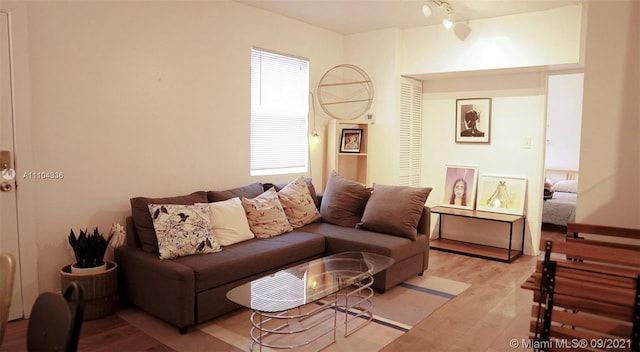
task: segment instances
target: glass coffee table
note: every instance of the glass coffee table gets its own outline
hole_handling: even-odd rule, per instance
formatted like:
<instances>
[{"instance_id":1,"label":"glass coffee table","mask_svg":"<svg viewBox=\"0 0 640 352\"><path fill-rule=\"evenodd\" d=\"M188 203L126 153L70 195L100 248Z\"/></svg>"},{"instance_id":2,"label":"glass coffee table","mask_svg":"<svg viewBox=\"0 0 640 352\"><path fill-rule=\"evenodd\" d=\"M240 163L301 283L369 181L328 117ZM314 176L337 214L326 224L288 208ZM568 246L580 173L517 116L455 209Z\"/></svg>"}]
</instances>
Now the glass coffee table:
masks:
<instances>
[{"instance_id":1,"label":"glass coffee table","mask_svg":"<svg viewBox=\"0 0 640 352\"><path fill-rule=\"evenodd\" d=\"M351 334L372 320L371 309L373 305L370 300L374 293L371 287L373 283L373 275L390 267L395 262L391 257L365 252L345 252L313 260L257 279L234 288L226 294L228 299L253 311L250 318L252 326L250 333L252 340L249 347L253 351L255 344L271 348L289 349L312 345L322 349L335 341L338 326L344 326L344 336Z\"/></svg>"}]
</instances>

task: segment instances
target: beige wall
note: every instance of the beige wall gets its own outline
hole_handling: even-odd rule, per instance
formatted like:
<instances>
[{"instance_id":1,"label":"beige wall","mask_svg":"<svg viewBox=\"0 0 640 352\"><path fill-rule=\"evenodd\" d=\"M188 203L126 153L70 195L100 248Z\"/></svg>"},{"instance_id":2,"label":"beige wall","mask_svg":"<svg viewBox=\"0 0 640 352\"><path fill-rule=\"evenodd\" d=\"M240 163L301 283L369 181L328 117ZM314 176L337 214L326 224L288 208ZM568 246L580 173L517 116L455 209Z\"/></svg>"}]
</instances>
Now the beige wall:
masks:
<instances>
[{"instance_id":1,"label":"beige wall","mask_svg":"<svg viewBox=\"0 0 640 352\"><path fill-rule=\"evenodd\" d=\"M399 144L398 140L399 132L397 113L399 109L398 89L400 80L401 54L400 48L402 43L401 30L397 29L387 29L345 36L345 61L357 64L369 74L374 84L375 96L370 112L374 117L374 123L369 127L370 141L368 152L369 156L369 183L394 184L398 177L398 152Z\"/></svg>"},{"instance_id":2,"label":"beige wall","mask_svg":"<svg viewBox=\"0 0 640 352\"><path fill-rule=\"evenodd\" d=\"M470 21L471 33L465 41L458 40L451 31L440 25L416 28L406 30L404 43L406 66L403 74L411 75L453 73L471 71L556 65L574 64L580 60L580 53L582 18L583 6L575 5L543 11Z\"/></svg>"},{"instance_id":3,"label":"beige wall","mask_svg":"<svg viewBox=\"0 0 640 352\"><path fill-rule=\"evenodd\" d=\"M37 268L37 275L27 289L33 291L59 290L58 269L74 260L66 239L70 229L98 227L106 233L113 222L121 223L130 212L128 199L135 196L172 196L199 190L224 189L259 181L289 181L294 175L258 179L249 176L250 50L253 46L310 58L310 82L316 82L326 69L342 62L343 36L233 2L31 2L14 8L19 12L16 35L29 51L28 61L31 77L16 77L21 83L30 82L30 89L20 88L20 96L30 95L30 116L25 110L18 112L19 128L30 128L19 144L32 149L32 160L18 165L18 174L28 171L58 171L64 173L64 180L23 180L20 184L20 194L35 194L36 202L22 212L20 217L34 226L21 230L21 241L36 250L21 258ZM321 185L322 152L312 148L312 177Z\"/></svg>"},{"instance_id":4,"label":"beige wall","mask_svg":"<svg viewBox=\"0 0 640 352\"><path fill-rule=\"evenodd\" d=\"M540 235L541 211L541 197L535 196L542 194L542 176L541 167L544 150L544 133L545 97L544 80L541 73L519 74L469 77L432 80L425 81L423 85L423 102L424 124L423 140L426 144L422 171L424 184L434 188L427 203L430 207L446 203L444 197L447 191L443 189L447 164L476 166L480 175L524 176L528 180L525 207L527 218L525 253L535 254ZM456 144L454 139L455 133L456 99L492 97L491 132L489 144ZM509 243L509 226L498 227L493 223L488 222L453 220L449 216L446 223L447 238L455 239L506 248ZM514 228L514 243L521 244L521 225ZM437 216L432 216L432 226L437 234ZM525 149L523 142L526 137L531 140L531 146Z\"/></svg>"},{"instance_id":5,"label":"beige wall","mask_svg":"<svg viewBox=\"0 0 640 352\"><path fill-rule=\"evenodd\" d=\"M640 1L591 1L589 5L585 66L580 168L580 179L578 193L577 222L614 226L640 228L640 118L638 107L640 93Z\"/></svg>"},{"instance_id":6,"label":"beige wall","mask_svg":"<svg viewBox=\"0 0 640 352\"><path fill-rule=\"evenodd\" d=\"M636 1L590 1L588 6L573 6L542 12L489 19L471 22L472 34L462 43L439 25L402 31L400 57L385 52L383 56L396 62L399 74L410 75L425 80L425 119L423 184L437 189L429 196L428 205L438 204L438 188L444 178L444 162L476 162L485 173L521 174L529 178L527 213L529 223L525 248L527 253L536 253L542 201L536 194L541 194L541 179L543 175L546 118L545 113L546 75L562 69L584 67L585 78L582 132L580 154L580 181L577 221L615 226L640 227L640 194L638 182L640 165L639 122L635 102L640 95L638 86L639 68L640 3ZM466 156L475 151L465 146L457 146L444 138L453 125L442 120L451 115L454 98L476 94L497 96L496 119L519 122L516 126L504 125L507 129L516 127L512 135L498 127L496 136L505 137L473 157ZM389 147L379 151L370 167L370 179L393 180L390 173L385 171L386 162L393 161L395 136L390 128L374 143ZM373 68L372 80L387 81L388 71L380 70L371 56L359 55L354 63ZM386 36L354 35L360 52L368 53ZM373 113L393 107L397 101L377 95ZM523 138L531 136L532 149L523 149ZM475 85L469 89L462 80L469 79ZM386 40L387 45L400 45L392 40Z\"/></svg>"},{"instance_id":7,"label":"beige wall","mask_svg":"<svg viewBox=\"0 0 640 352\"><path fill-rule=\"evenodd\" d=\"M579 65L581 57L583 6L570 6L547 11L471 21L472 32L465 41L461 41L451 32L438 25L404 30L394 36L389 30L347 36L346 57L368 70L377 88L383 81L385 94L377 94L372 111L376 116L376 124L370 127L375 156L371 160L369 180L382 183L397 183L397 146L398 134L397 119L399 76L406 75L423 80L423 131L422 185L434 188L426 203L432 207L442 202L446 163L472 164L478 166L480 174L490 174L524 176L528 179L526 212L527 220L525 251L529 254L537 253L540 230L542 197L537 197L542 191L545 130L546 84L547 66ZM493 97L492 136L490 145L455 144L454 137L455 98ZM507 247L508 236L483 238L478 233L493 233L494 229L483 223L474 222L453 230L460 235L460 239ZM524 138L531 139L531 148L523 148ZM431 225L437 226L435 215ZM465 238L464 233L473 234Z\"/></svg>"}]
</instances>

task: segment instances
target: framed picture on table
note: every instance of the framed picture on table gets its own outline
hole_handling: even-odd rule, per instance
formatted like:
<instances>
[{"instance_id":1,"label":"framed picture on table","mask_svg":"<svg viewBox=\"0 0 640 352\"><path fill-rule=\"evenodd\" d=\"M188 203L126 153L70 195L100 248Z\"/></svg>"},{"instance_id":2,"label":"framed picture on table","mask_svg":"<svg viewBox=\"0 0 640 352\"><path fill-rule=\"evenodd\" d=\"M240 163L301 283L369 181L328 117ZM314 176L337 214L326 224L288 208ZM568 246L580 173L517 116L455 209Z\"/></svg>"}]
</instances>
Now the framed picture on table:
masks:
<instances>
[{"instance_id":1,"label":"framed picture on table","mask_svg":"<svg viewBox=\"0 0 640 352\"><path fill-rule=\"evenodd\" d=\"M475 204L476 190L478 175L478 168L474 165L469 165L447 164L446 168L444 190L444 194L441 203L442 206L464 209L473 210Z\"/></svg>"},{"instance_id":2,"label":"framed picture on table","mask_svg":"<svg viewBox=\"0 0 640 352\"><path fill-rule=\"evenodd\" d=\"M526 196L527 184L527 180L525 177L511 176L481 175L479 180L477 206L477 210L517 215L523 215Z\"/></svg>"}]
</instances>

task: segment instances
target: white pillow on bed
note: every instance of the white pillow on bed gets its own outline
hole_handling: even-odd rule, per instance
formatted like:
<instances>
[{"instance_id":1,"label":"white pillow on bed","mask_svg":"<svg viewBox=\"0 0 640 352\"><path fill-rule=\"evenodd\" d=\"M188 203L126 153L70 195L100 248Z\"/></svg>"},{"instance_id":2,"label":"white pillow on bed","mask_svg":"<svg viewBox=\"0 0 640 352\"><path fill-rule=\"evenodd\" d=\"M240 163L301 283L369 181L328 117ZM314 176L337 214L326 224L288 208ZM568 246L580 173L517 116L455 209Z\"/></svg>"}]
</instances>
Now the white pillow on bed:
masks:
<instances>
[{"instance_id":1,"label":"white pillow on bed","mask_svg":"<svg viewBox=\"0 0 640 352\"><path fill-rule=\"evenodd\" d=\"M578 188L577 180L564 180L556 183L553 187L555 192L577 193L577 186Z\"/></svg>"}]
</instances>

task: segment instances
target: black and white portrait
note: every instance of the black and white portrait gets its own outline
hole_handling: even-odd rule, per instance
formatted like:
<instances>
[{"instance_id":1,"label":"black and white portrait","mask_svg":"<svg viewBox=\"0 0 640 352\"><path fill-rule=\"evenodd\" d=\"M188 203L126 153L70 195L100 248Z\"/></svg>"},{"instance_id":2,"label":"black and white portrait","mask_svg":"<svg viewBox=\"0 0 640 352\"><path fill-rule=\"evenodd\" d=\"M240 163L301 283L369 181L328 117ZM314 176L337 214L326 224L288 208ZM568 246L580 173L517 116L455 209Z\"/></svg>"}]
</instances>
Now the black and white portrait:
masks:
<instances>
[{"instance_id":1,"label":"black and white portrait","mask_svg":"<svg viewBox=\"0 0 640 352\"><path fill-rule=\"evenodd\" d=\"M457 99L456 120L456 143L489 143L491 110L491 98L480 98L476 99Z\"/></svg>"}]
</instances>

